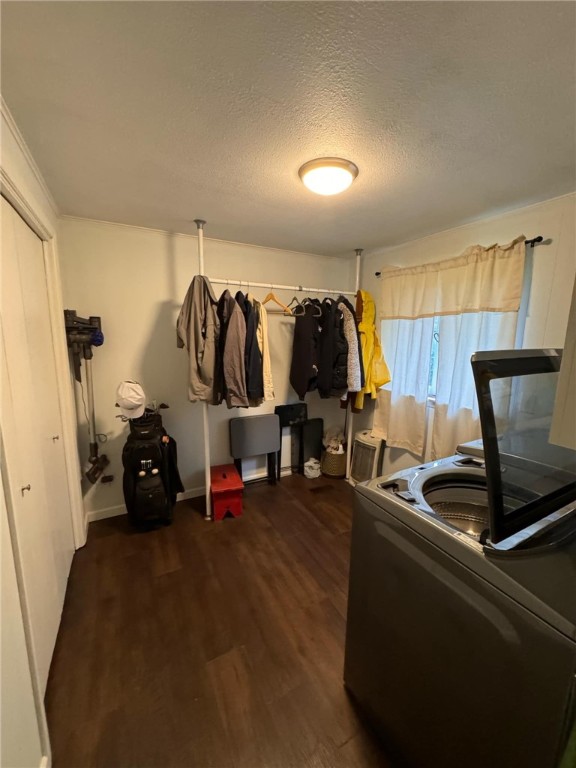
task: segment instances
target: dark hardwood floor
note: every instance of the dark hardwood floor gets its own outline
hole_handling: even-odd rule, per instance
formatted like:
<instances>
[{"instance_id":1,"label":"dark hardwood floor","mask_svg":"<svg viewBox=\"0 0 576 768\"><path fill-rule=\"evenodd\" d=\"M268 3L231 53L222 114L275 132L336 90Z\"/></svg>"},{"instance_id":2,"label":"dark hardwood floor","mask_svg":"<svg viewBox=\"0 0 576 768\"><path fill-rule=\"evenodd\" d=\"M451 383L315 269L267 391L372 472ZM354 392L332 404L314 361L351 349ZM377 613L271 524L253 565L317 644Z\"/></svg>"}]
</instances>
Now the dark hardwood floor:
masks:
<instances>
[{"instance_id":1,"label":"dark hardwood floor","mask_svg":"<svg viewBox=\"0 0 576 768\"><path fill-rule=\"evenodd\" d=\"M383 768L391 766L377 742L361 722L342 684L352 492L346 482L321 478L312 481L295 474L282 480L277 486L253 485L244 490L244 517L215 523L203 521L198 500L178 503L173 526L146 533L132 532L123 516L91 524L87 545L75 555L46 697L54 768Z\"/></svg>"}]
</instances>

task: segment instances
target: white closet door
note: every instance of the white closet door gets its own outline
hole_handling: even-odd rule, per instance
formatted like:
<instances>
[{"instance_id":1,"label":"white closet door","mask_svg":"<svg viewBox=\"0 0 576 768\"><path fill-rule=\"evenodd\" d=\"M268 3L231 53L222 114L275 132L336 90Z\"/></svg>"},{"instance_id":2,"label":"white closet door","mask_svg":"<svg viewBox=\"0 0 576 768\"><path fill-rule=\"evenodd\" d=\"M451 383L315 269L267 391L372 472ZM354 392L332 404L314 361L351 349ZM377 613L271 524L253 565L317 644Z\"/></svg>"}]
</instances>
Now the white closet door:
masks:
<instances>
[{"instance_id":1,"label":"white closet door","mask_svg":"<svg viewBox=\"0 0 576 768\"><path fill-rule=\"evenodd\" d=\"M12 768L28 768L41 765L42 749L25 638L12 549L3 489L0 477L0 541L1 589L0 664L2 671L0 690L1 705L0 710L0 765Z\"/></svg>"},{"instance_id":2,"label":"white closet door","mask_svg":"<svg viewBox=\"0 0 576 768\"><path fill-rule=\"evenodd\" d=\"M42 242L14 211L16 241L32 381L34 385L37 422L36 427L38 441L42 456L46 486L46 499L49 509L52 545L56 562L59 594L63 597L74 551L73 530L62 433L62 423L55 362L50 325L50 314Z\"/></svg>"},{"instance_id":3,"label":"white closet door","mask_svg":"<svg viewBox=\"0 0 576 768\"><path fill-rule=\"evenodd\" d=\"M41 313L48 306L42 244L7 202L2 198L2 333L4 350L2 356L2 426L6 463L10 482L17 550L21 565L36 668L41 687L44 692L64 599L67 573L73 552L73 536L64 465L58 456L62 439L53 441L52 437L61 434L59 426L59 404L54 382L55 374L49 315ZM40 347L44 348L41 359L35 356ZM51 355L52 363L46 362Z\"/></svg>"}]
</instances>

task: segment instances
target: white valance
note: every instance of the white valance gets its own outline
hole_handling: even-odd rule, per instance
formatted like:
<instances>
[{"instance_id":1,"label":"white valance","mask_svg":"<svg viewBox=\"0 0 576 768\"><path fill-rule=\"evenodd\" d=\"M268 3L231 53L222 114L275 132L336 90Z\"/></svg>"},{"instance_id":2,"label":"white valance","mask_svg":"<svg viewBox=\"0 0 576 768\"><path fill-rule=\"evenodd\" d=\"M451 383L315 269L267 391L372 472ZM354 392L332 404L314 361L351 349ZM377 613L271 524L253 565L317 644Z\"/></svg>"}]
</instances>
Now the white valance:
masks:
<instances>
[{"instance_id":1,"label":"white valance","mask_svg":"<svg viewBox=\"0 0 576 768\"><path fill-rule=\"evenodd\" d=\"M487 247L476 245L470 247L459 257L429 264L387 271L383 274L379 307L379 319L412 319L473 312L518 312L522 291L525 250L523 234L507 245L502 246L497 244Z\"/></svg>"}]
</instances>

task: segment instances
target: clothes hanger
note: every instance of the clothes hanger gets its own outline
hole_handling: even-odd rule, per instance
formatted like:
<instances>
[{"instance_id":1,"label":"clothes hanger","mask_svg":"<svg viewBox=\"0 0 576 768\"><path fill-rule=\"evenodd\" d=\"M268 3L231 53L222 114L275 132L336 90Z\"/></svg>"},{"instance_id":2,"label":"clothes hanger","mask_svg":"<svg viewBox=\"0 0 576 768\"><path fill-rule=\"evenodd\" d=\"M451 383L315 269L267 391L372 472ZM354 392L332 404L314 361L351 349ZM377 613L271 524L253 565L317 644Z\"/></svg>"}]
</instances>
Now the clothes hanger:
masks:
<instances>
[{"instance_id":1,"label":"clothes hanger","mask_svg":"<svg viewBox=\"0 0 576 768\"><path fill-rule=\"evenodd\" d=\"M314 308L313 317L322 317L322 310L320 304L316 302L309 298L304 298L300 306L304 306L307 304L311 304ZM305 308L303 312L297 314L302 314L305 312Z\"/></svg>"},{"instance_id":2,"label":"clothes hanger","mask_svg":"<svg viewBox=\"0 0 576 768\"><path fill-rule=\"evenodd\" d=\"M281 302L271 290L266 296L262 302L263 305L271 301L275 302L279 306L287 313L291 315L293 314L292 309Z\"/></svg>"},{"instance_id":3,"label":"clothes hanger","mask_svg":"<svg viewBox=\"0 0 576 768\"><path fill-rule=\"evenodd\" d=\"M294 316L301 316L305 315L306 311L306 305L311 303L311 299L307 297L299 301L295 295L291 302L296 300L297 305L291 309Z\"/></svg>"}]
</instances>

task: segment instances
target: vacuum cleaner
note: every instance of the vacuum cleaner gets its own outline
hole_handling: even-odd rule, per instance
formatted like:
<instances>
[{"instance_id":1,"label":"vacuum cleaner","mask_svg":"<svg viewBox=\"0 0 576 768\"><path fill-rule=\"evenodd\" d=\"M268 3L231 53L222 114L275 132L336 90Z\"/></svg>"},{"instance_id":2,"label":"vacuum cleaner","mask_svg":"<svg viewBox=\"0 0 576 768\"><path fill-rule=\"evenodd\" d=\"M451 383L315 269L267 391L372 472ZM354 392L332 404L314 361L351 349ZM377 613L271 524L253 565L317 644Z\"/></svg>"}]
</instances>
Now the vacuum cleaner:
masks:
<instances>
[{"instance_id":1,"label":"vacuum cleaner","mask_svg":"<svg viewBox=\"0 0 576 768\"><path fill-rule=\"evenodd\" d=\"M93 316L86 318L78 317L75 310L64 310L65 324L68 348L71 352L75 378L81 385L81 363L83 358L85 365L85 374L87 390L88 407L89 449L88 468L84 475L90 483L95 484L109 464L109 460L105 454L99 455L96 434L92 369L93 347L102 345L104 341L101 325L101 318Z\"/></svg>"}]
</instances>

